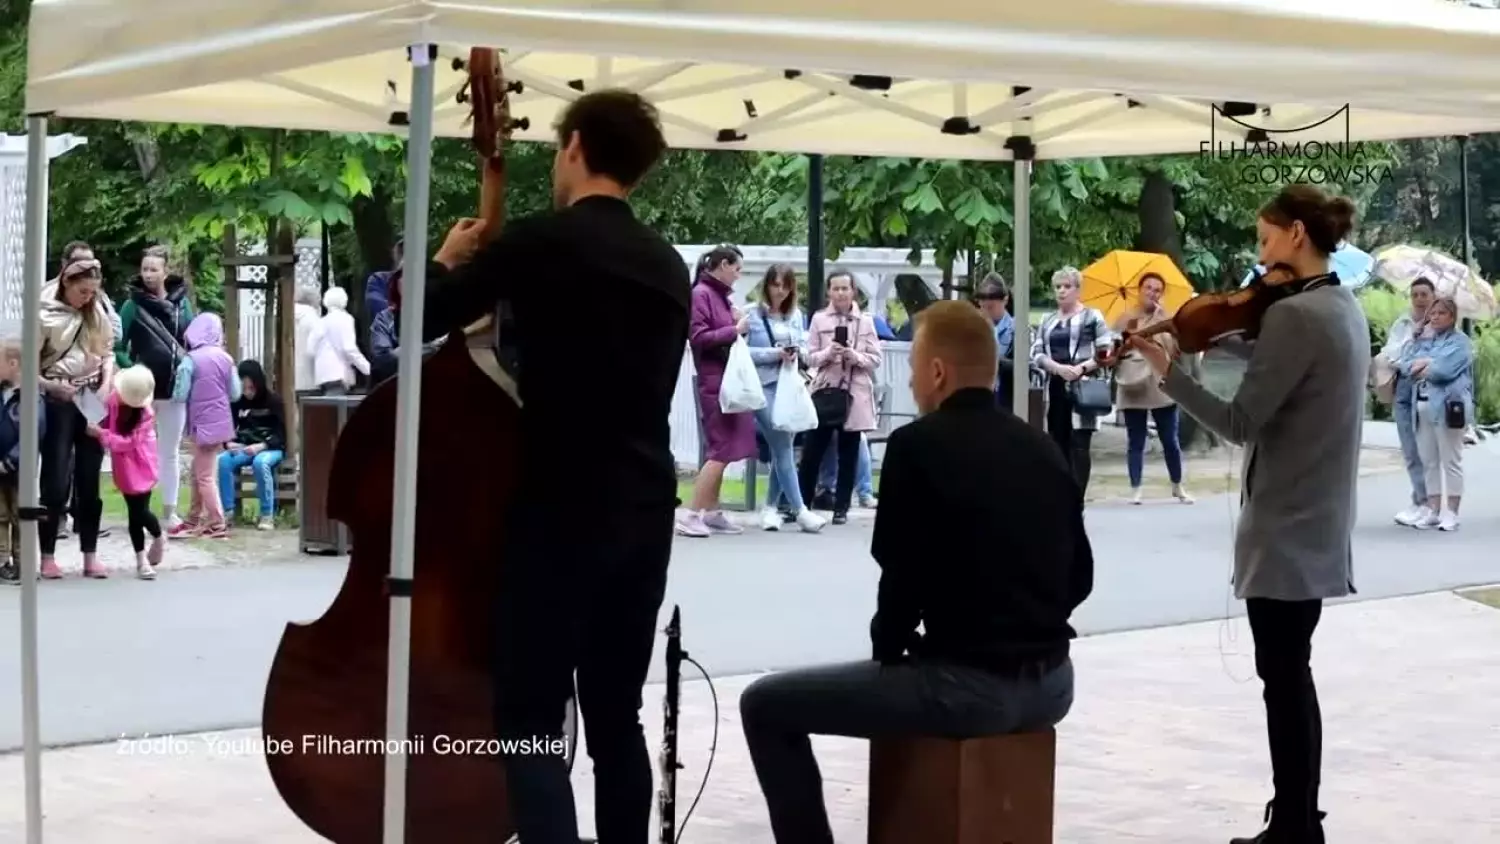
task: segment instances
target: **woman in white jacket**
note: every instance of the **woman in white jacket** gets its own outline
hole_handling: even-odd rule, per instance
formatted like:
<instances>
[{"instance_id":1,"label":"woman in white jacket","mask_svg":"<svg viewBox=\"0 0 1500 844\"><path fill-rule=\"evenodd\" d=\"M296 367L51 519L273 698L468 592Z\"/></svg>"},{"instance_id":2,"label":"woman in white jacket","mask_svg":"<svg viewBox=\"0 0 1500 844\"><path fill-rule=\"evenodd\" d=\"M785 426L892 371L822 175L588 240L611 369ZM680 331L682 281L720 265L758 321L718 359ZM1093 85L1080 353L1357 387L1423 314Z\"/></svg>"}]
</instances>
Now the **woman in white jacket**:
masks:
<instances>
[{"instance_id":1,"label":"woman in white jacket","mask_svg":"<svg viewBox=\"0 0 1500 844\"><path fill-rule=\"evenodd\" d=\"M321 317L311 345L314 350L314 373L316 382L325 394L346 392L355 382L355 372L368 376L370 369L369 361L357 346L357 334L354 318L347 312L348 296L341 287L332 286L322 295L326 313Z\"/></svg>"}]
</instances>

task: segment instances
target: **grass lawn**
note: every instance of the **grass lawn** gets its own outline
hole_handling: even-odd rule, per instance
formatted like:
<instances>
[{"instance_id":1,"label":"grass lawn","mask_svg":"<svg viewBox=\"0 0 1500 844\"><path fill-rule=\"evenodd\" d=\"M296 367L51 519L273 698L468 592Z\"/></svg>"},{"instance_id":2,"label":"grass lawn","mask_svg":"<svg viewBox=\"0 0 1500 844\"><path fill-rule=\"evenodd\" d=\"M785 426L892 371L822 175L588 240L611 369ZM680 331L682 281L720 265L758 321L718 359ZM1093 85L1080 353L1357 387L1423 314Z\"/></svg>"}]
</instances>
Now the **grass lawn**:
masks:
<instances>
[{"instance_id":1,"label":"grass lawn","mask_svg":"<svg viewBox=\"0 0 1500 844\"><path fill-rule=\"evenodd\" d=\"M1468 590L1459 592L1458 594L1469 599L1493 608L1500 609L1500 588Z\"/></svg>"},{"instance_id":2,"label":"grass lawn","mask_svg":"<svg viewBox=\"0 0 1500 844\"><path fill-rule=\"evenodd\" d=\"M109 479L101 479L102 521L110 526L125 525L127 521L127 512L123 496ZM242 523L252 525L257 521L259 514L258 504L253 495L244 500L242 508L243 516ZM180 488L177 509L178 514L186 514L191 498L189 482L185 481ZM162 505L160 489L151 496L151 511L160 515ZM278 519L278 527L294 525L295 512L288 512ZM294 520L288 524L281 524L288 519Z\"/></svg>"},{"instance_id":3,"label":"grass lawn","mask_svg":"<svg viewBox=\"0 0 1500 844\"><path fill-rule=\"evenodd\" d=\"M732 509L743 507L746 499L746 485L745 480L726 478L721 485L720 496L721 503ZM769 478L763 471L757 478L756 501L757 508L764 506ZM693 492L693 480L680 480L678 486L678 497L686 507L691 500ZM879 491L880 473L876 470L871 476L877 496Z\"/></svg>"}]
</instances>

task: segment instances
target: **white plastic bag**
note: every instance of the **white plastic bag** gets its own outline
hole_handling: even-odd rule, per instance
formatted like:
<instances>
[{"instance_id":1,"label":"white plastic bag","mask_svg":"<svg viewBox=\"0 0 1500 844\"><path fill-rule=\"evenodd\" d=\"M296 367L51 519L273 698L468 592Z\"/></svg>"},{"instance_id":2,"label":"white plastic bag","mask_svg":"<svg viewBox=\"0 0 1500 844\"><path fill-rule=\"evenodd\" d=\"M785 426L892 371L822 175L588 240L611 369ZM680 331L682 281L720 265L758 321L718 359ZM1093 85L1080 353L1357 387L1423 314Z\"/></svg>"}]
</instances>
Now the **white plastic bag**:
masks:
<instances>
[{"instance_id":1,"label":"white plastic bag","mask_svg":"<svg viewBox=\"0 0 1500 844\"><path fill-rule=\"evenodd\" d=\"M730 414L759 411L766 406L766 399L759 380L759 376L745 341L742 337L735 340L730 350L719 392L719 401L722 413Z\"/></svg>"},{"instance_id":2,"label":"white plastic bag","mask_svg":"<svg viewBox=\"0 0 1500 844\"><path fill-rule=\"evenodd\" d=\"M793 433L798 433L818 428L817 411L806 383L799 371L795 361L784 362L778 379L772 411L772 423L776 429Z\"/></svg>"}]
</instances>

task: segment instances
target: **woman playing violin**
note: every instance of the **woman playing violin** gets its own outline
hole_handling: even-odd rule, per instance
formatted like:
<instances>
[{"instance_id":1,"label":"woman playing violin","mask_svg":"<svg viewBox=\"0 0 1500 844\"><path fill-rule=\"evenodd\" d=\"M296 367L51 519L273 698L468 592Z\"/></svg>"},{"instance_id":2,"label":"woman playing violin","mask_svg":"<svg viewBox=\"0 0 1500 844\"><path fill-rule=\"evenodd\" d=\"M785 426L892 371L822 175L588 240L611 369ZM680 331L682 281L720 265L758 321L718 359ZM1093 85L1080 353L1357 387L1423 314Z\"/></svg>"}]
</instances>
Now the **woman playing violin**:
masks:
<instances>
[{"instance_id":1,"label":"woman playing violin","mask_svg":"<svg viewBox=\"0 0 1500 844\"><path fill-rule=\"evenodd\" d=\"M1324 841L1318 798L1321 764L1321 717L1310 664L1311 640L1325 600L1353 593L1351 547L1366 380L1371 360L1367 322L1355 297L1329 269L1329 256L1352 227L1355 208L1347 198L1329 197L1312 185L1285 187L1257 216L1260 263L1269 267L1284 262L1298 277L1282 286L1288 293L1265 310L1241 385L1227 402L1194 381L1158 344L1136 337L1127 342L1150 362L1166 395L1206 426L1245 449L1241 515L1235 540L1233 580L1237 597L1244 599L1255 645L1256 670L1263 683L1275 794L1268 808L1269 826L1255 837L1234 839L1233 844L1300 844Z\"/></svg>"}]
</instances>

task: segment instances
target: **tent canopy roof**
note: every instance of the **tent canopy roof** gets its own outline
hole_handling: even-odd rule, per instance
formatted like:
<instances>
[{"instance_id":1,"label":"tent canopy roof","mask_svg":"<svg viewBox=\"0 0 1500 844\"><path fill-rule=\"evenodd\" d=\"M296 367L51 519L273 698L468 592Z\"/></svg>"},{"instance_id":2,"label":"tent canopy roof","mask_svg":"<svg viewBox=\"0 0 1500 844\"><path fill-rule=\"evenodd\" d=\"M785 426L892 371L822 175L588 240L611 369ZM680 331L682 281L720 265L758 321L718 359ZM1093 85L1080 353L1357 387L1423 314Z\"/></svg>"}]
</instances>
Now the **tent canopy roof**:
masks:
<instances>
[{"instance_id":1,"label":"tent canopy roof","mask_svg":"<svg viewBox=\"0 0 1500 844\"><path fill-rule=\"evenodd\" d=\"M28 111L78 117L360 132L401 132L392 115L406 110L410 75L405 44L438 43L436 133L464 137L467 109L454 100L463 76L451 64L475 43L504 48L507 75L525 83L512 112L531 121L519 140L550 140L554 117L578 93L616 85L636 89L658 104L673 147L1008 160L1007 137L1029 136L1039 158L1197 151L1207 140L1244 142L1250 127L1265 128L1277 142L1356 139L1375 140L1500 131L1500 13L1432 0L1323 0L1072 0L995 6L961 0L687 0L466 0L459 2L391 2L387 0L115 0L35 0L30 27ZM1254 103L1254 111L1231 119L1215 115L1213 103ZM1324 121L1346 103L1350 111Z\"/></svg>"}]
</instances>

